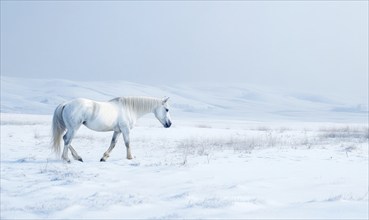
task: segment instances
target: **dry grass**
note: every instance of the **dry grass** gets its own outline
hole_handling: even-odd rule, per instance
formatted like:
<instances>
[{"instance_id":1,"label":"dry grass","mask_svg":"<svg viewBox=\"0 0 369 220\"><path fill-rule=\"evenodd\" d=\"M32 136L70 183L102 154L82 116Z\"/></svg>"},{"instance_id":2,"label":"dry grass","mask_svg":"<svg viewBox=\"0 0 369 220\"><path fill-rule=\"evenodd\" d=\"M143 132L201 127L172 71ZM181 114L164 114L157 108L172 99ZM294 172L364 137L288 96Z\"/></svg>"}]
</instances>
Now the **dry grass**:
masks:
<instances>
[{"instance_id":1,"label":"dry grass","mask_svg":"<svg viewBox=\"0 0 369 220\"><path fill-rule=\"evenodd\" d=\"M328 127L320 128L320 137L324 139L324 138L329 139L342 139L340 140L347 139L353 139L360 140L364 141L369 139L369 128L365 126L349 127L351 126L344 126L340 127Z\"/></svg>"},{"instance_id":2,"label":"dry grass","mask_svg":"<svg viewBox=\"0 0 369 220\"><path fill-rule=\"evenodd\" d=\"M268 127L259 127L256 129L257 133L252 135L234 135L223 137L202 137L198 136L184 139L178 142L177 147L179 149L183 152L184 164L186 164L188 156L207 156L209 159L209 155L217 151L228 150L232 150L238 153L251 153L254 149L279 148L290 148L295 149L302 148L309 149L315 147L323 147L328 145L340 147L345 151L351 151L355 150L358 143L367 143L369 138L368 127L354 127L344 126L342 127L329 127L317 129L316 130L310 129L294 130L287 128L272 129Z\"/></svg>"}]
</instances>

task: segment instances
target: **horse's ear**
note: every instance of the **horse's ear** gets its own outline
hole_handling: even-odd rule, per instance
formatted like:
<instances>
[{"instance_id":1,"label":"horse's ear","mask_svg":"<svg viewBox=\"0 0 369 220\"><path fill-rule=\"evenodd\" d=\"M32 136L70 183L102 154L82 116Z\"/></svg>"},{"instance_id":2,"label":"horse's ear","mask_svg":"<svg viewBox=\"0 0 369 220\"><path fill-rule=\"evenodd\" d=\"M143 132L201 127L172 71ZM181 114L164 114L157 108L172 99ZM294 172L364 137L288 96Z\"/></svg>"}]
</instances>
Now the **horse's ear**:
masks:
<instances>
[{"instance_id":1,"label":"horse's ear","mask_svg":"<svg viewBox=\"0 0 369 220\"><path fill-rule=\"evenodd\" d=\"M168 101L169 97L164 97L162 101L162 104L164 104Z\"/></svg>"}]
</instances>

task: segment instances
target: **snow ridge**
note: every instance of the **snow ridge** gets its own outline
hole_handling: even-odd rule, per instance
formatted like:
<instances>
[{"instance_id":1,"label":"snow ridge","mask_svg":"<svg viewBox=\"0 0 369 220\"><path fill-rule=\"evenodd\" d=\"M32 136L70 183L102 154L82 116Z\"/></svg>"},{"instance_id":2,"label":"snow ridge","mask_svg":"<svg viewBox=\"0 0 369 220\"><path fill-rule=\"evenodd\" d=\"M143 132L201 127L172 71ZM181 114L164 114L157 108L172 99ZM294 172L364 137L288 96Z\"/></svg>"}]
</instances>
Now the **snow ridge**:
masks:
<instances>
[{"instance_id":1,"label":"snow ridge","mask_svg":"<svg viewBox=\"0 0 369 220\"><path fill-rule=\"evenodd\" d=\"M17 78L1 76L1 113L52 114L57 105L67 100L81 97L104 101L120 96L153 96L160 97L169 96L172 109L172 115L177 116L219 118L233 118L264 121L277 120L315 121L346 122L366 122L368 118L368 105L363 99L347 98L333 96L327 97L323 95L301 93L294 91L280 90L252 85L230 83L226 84L212 83L191 83L166 86L153 86L123 81L81 82L57 79L33 79Z\"/></svg>"}]
</instances>

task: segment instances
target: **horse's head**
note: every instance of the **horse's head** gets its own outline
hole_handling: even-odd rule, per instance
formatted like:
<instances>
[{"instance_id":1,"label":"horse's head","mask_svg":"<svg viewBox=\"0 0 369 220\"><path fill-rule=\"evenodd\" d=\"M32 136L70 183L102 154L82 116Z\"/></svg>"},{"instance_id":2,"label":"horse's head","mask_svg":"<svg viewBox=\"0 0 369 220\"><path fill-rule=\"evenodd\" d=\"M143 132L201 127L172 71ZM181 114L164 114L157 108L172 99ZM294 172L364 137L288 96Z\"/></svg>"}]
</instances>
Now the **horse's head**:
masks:
<instances>
[{"instance_id":1,"label":"horse's head","mask_svg":"<svg viewBox=\"0 0 369 220\"><path fill-rule=\"evenodd\" d=\"M162 104L157 107L154 112L154 113L156 117L162 124L165 128L169 128L170 127L172 123L171 122L169 111L169 107L167 103L169 97L165 97L167 98L163 98L162 103Z\"/></svg>"}]
</instances>

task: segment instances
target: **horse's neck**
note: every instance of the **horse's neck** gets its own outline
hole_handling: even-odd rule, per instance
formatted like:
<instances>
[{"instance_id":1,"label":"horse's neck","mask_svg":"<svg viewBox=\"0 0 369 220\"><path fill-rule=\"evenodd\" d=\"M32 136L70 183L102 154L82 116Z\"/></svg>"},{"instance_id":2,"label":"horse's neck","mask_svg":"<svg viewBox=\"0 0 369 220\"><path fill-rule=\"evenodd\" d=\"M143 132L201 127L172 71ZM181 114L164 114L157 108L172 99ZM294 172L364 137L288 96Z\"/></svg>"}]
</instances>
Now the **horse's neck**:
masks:
<instances>
[{"instance_id":1,"label":"horse's neck","mask_svg":"<svg viewBox=\"0 0 369 220\"><path fill-rule=\"evenodd\" d=\"M126 97L123 102L127 112L132 120L135 121L139 118L149 113L152 113L155 109L160 103L158 99L142 97Z\"/></svg>"}]
</instances>

